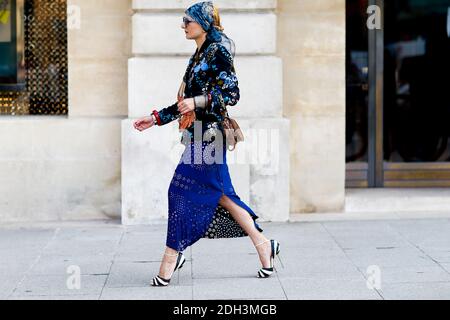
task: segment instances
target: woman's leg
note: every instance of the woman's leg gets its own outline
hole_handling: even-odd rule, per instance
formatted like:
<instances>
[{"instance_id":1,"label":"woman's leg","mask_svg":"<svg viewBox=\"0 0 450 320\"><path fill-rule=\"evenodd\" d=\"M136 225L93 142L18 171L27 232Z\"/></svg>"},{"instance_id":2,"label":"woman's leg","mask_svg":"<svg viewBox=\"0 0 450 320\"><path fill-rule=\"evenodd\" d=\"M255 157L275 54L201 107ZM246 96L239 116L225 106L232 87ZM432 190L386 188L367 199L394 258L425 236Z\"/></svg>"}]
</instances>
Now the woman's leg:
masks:
<instances>
[{"instance_id":1,"label":"woman's leg","mask_svg":"<svg viewBox=\"0 0 450 320\"><path fill-rule=\"evenodd\" d=\"M255 246L256 245L268 239L259 230L255 228L253 220L249 213L243 208L238 205L228 197L224 195L219 199L219 204L229 211L232 216L236 221L249 236ZM270 260L271 246L269 241L265 243L256 247L261 262L264 267L270 267Z\"/></svg>"},{"instance_id":2,"label":"woman's leg","mask_svg":"<svg viewBox=\"0 0 450 320\"><path fill-rule=\"evenodd\" d=\"M161 277L166 279L171 277L174 268L177 260L177 256L174 255L177 254L177 251L171 248L166 246L165 252L169 255L163 254L163 258L160 267L159 274Z\"/></svg>"}]
</instances>

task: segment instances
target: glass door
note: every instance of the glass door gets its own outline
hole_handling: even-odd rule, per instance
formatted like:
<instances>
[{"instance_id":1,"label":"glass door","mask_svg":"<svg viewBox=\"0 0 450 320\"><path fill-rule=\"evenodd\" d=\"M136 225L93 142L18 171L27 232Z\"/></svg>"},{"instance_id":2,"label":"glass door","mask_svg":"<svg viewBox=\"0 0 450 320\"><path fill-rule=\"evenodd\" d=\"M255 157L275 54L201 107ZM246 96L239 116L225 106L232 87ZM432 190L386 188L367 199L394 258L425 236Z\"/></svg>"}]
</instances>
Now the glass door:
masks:
<instances>
[{"instance_id":1,"label":"glass door","mask_svg":"<svg viewBox=\"0 0 450 320\"><path fill-rule=\"evenodd\" d=\"M382 24L380 29L370 30L366 28L368 42L367 47L368 84L367 103L362 103L361 93L352 89L352 75L351 64L347 63L347 187L450 187L450 97L448 93L450 82L447 78L450 70L450 0L375 0L368 3L377 5L380 9ZM360 131L367 130L367 155L358 159L354 157L356 145L354 124L362 121L362 115L367 114L367 127L359 126ZM347 44L351 50L356 47L354 38L349 38ZM347 9L353 4L361 2L348 0ZM367 11L360 10L367 21ZM353 16L348 10L347 21Z\"/></svg>"},{"instance_id":2,"label":"glass door","mask_svg":"<svg viewBox=\"0 0 450 320\"><path fill-rule=\"evenodd\" d=\"M368 187L369 162L369 135L368 124L369 72L369 49L368 34L366 24L366 12L368 5L368 0L355 0L346 2L346 86L347 90L346 95L346 178L348 186L359 187Z\"/></svg>"},{"instance_id":3,"label":"glass door","mask_svg":"<svg viewBox=\"0 0 450 320\"><path fill-rule=\"evenodd\" d=\"M450 79L450 25L449 16L450 0L384 0L384 68L383 79L384 85L383 166L384 172L383 176L384 186L420 187L425 186L450 186Z\"/></svg>"}]
</instances>

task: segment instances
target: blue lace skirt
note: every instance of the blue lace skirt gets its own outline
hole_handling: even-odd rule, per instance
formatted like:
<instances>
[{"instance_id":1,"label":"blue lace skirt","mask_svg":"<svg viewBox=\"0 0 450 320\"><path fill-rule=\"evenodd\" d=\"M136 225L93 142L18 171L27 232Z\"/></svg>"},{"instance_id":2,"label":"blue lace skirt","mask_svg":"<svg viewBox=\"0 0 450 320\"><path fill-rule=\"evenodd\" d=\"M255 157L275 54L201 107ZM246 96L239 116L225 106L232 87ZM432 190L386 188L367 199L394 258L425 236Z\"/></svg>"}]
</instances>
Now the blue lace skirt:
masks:
<instances>
[{"instance_id":1,"label":"blue lace skirt","mask_svg":"<svg viewBox=\"0 0 450 320\"><path fill-rule=\"evenodd\" d=\"M209 141L191 141L185 145L186 147L176 168L168 190L168 221L166 245L174 250L181 251L202 238L232 238L248 236L226 208L219 204L220 199L224 194L249 213L253 220L255 228L261 232L263 231L255 220L259 218L250 207L240 199L236 193L232 184L226 160L226 152L225 137L220 145L216 143L215 136Z\"/></svg>"}]
</instances>

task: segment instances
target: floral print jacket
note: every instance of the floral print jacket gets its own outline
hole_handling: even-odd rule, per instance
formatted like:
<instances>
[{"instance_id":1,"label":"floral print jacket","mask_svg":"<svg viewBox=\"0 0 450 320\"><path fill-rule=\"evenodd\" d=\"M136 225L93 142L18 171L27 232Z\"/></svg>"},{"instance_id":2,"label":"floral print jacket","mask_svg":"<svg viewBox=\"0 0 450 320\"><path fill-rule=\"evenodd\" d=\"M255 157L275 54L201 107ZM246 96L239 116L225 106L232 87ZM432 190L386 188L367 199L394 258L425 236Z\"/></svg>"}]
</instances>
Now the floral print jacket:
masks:
<instances>
[{"instance_id":1,"label":"floral print jacket","mask_svg":"<svg viewBox=\"0 0 450 320\"><path fill-rule=\"evenodd\" d=\"M240 92L233 62L233 57L223 45L217 42L212 42L206 38L199 51L198 48L190 59L182 81L186 84L184 91L184 98L192 98L196 97L196 101L205 101L205 105L196 106L194 110L197 121L201 119L203 128L210 128L215 125L221 127L221 123L226 113L226 107L236 105L240 98ZM159 117L158 125L164 125L176 119L181 116L177 106L178 102L162 109L157 112ZM193 133L194 123L187 130L193 138ZM204 100L198 100L198 98L204 98ZM198 52L198 59L195 58Z\"/></svg>"}]
</instances>

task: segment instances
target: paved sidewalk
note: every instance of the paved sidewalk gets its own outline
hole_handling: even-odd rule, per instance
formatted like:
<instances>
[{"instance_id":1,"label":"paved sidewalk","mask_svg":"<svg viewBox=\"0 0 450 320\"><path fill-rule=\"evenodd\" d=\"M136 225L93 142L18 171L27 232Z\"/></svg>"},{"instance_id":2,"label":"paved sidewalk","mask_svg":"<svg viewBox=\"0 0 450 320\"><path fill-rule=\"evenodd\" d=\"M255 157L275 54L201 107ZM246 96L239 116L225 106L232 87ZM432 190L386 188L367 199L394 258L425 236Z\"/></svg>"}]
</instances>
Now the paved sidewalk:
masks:
<instances>
[{"instance_id":1,"label":"paved sidewalk","mask_svg":"<svg viewBox=\"0 0 450 320\"><path fill-rule=\"evenodd\" d=\"M275 261L279 272L268 279L259 279L255 277L260 266L256 251L248 237L232 239L202 239L184 252L188 260L180 271L179 285L176 273L169 287L159 288L149 287L150 280L158 271L165 243L166 224L126 227L115 221L98 221L3 225L0 229L0 299L290 299L450 299L450 218L445 218L426 219L297 222L281 223L260 222L267 237L277 239L281 245L281 255L285 268L281 268L279 261ZM79 289L68 289L77 283L71 266L78 266L81 273Z\"/></svg>"}]
</instances>

